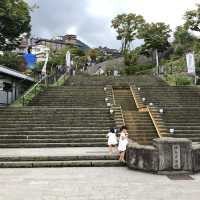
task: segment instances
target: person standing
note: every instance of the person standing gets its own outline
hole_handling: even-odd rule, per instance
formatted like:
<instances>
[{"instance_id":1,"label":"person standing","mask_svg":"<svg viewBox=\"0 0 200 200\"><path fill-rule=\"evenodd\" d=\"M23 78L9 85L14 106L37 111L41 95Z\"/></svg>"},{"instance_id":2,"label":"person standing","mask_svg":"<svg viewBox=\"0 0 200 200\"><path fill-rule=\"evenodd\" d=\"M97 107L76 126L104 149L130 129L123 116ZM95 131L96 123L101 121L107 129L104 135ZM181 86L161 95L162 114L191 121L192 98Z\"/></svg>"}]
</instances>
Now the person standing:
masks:
<instances>
[{"instance_id":1,"label":"person standing","mask_svg":"<svg viewBox=\"0 0 200 200\"><path fill-rule=\"evenodd\" d=\"M128 143L128 134L126 126L122 126L120 134L118 149L119 153L119 160L123 162L125 162L125 158L124 160L126 148Z\"/></svg>"},{"instance_id":2,"label":"person standing","mask_svg":"<svg viewBox=\"0 0 200 200\"><path fill-rule=\"evenodd\" d=\"M30 46L29 45L27 53L24 54L24 59L26 63L26 69L25 74L27 75L31 75L34 70L36 66L36 60L37 62L36 55L32 54L32 47Z\"/></svg>"},{"instance_id":3,"label":"person standing","mask_svg":"<svg viewBox=\"0 0 200 200\"><path fill-rule=\"evenodd\" d=\"M117 138L114 128L111 128L108 134L107 133L108 141L109 153L112 154L113 153L112 149L113 151L112 147L116 147L114 146L117 145L118 141L117 143Z\"/></svg>"}]
</instances>

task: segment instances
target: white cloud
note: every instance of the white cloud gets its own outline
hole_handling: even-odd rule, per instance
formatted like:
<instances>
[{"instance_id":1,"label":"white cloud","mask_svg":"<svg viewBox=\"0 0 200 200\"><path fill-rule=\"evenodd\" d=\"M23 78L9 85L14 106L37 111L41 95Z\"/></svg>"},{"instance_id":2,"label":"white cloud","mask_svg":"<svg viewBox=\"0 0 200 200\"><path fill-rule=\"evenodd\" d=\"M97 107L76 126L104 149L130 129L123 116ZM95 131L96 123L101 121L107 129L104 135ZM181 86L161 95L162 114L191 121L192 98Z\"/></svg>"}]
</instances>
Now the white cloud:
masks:
<instances>
[{"instance_id":1,"label":"white cloud","mask_svg":"<svg viewBox=\"0 0 200 200\"><path fill-rule=\"evenodd\" d=\"M32 20L33 34L42 37L52 37L56 35L61 35L67 33L72 34L76 34L82 39L92 46L107 46L113 48L120 48L120 41L116 41L116 33L111 27L111 21L117 14L126 13L130 13L130 12L143 15L147 22L164 22L170 25L173 30L174 30L176 26L183 24L183 16L186 10L194 9L196 3L200 3L200 0L72 0L61 0L57 1L53 0L26 0L30 3L37 3L41 7L32 14ZM139 41L134 41L134 45L138 45Z\"/></svg>"},{"instance_id":2,"label":"white cloud","mask_svg":"<svg viewBox=\"0 0 200 200\"><path fill-rule=\"evenodd\" d=\"M177 26L183 23L183 16L186 10L190 9L194 9L196 4L200 2L200 0L145 0L100 0L102 1L96 0L88 0L89 4L88 9L88 13L92 15L102 17L106 17L111 19L118 14L123 13L128 13L130 12L138 14L143 15L146 21L149 22L164 22L168 24L170 24L173 29Z\"/></svg>"}]
</instances>

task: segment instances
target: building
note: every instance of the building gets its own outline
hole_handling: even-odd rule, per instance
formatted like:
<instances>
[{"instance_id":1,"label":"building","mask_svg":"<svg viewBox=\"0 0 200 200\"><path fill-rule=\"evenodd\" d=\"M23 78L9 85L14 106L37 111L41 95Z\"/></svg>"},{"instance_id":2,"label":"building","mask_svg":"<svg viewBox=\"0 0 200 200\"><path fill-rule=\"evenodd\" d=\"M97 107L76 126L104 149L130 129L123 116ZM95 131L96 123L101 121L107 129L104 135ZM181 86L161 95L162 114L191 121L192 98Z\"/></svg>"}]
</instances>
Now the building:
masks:
<instances>
[{"instance_id":1,"label":"building","mask_svg":"<svg viewBox=\"0 0 200 200\"><path fill-rule=\"evenodd\" d=\"M77 47L83 51L86 51L91 48L86 44L79 40L76 35L68 34L67 35L61 36L59 36L55 39L36 38L30 38L30 39L25 36L23 37L21 43L17 49L16 50L17 53L24 53L27 49L28 46L32 46L34 48L39 48L36 46L41 46L41 45L46 47L49 48L54 51L58 50L71 46Z\"/></svg>"},{"instance_id":2,"label":"building","mask_svg":"<svg viewBox=\"0 0 200 200\"><path fill-rule=\"evenodd\" d=\"M60 36L55 39L41 39L35 40L35 44L39 45L43 45L47 47L48 47L54 51L65 48L71 46L77 47L83 51L86 51L91 48L90 47L84 43L82 41L78 40L76 35L67 35L63 36Z\"/></svg>"},{"instance_id":3,"label":"building","mask_svg":"<svg viewBox=\"0 0 200 200\"><path fill-rule=\"evenodd\" d=\"M121 57L123 55L116 49L111 49L107 47L101 47L101 46L97 49L101 52L102 52L103 55L106 55L111 56L115 58Z\"/></svg>"},{"instance_id":4,"label":"building","mask_svg":"<svg viewBox=\"0 0 200 200\"><path fill-rule=\"evenodd\" d=\"M0 106L5 106L13 102L14 101L26 91L34 82L35 81L31 78L19 72L8 68L3 66L0 66Z\"/></svg>"},{"instance_id":5,"label":"building","mask_svg":"<svg viewBox=\"0 0 200 200\"><path fill-rule=\"evenodd\" d=\"M45 62L47 53L51 52L50 51L50 48L47 47L43 45L34 45L36 46L32 46L32 53L36 55L37 59L37 62Z\"/></svg>"}]
</instances>

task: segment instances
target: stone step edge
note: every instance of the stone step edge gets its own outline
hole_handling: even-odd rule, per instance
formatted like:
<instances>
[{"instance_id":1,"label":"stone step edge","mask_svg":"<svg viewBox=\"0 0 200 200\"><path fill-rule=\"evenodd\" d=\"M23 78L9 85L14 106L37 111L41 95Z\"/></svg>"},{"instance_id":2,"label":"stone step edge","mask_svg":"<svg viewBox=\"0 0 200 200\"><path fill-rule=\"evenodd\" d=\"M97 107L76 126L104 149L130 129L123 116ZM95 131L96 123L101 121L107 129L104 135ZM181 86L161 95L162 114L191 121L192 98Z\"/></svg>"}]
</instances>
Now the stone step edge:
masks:
<instances>
[{"instance_id":1,"label":"stone step edge","mask_svg":"<svg viewBox=\"0 0 200 200\"><path fill-rule=\"evenodd\" d=\"M44 156L44 155L23 156L19 155L9 156L0 156L0 162L16 162L35 161L56 161L82 161L99 160L117 160L118 156L116 155L101 154L87 155L83 155L79 154L81 155L59 155L61 156L57 155L53 156L47 155Z\"/></svg>"},{"instance_id":2,"label":"stone step edge","mask_svg":"<svg viewBox=\"0 0 200 200\"><path fill-rule=\"evenodd\" d=\"M51 167L105 167L124 166L125 164L117 160L92 160L90 161L49 161L25 162L0 162L0 168L34 168Z\"/></svg>"}]
</instances>

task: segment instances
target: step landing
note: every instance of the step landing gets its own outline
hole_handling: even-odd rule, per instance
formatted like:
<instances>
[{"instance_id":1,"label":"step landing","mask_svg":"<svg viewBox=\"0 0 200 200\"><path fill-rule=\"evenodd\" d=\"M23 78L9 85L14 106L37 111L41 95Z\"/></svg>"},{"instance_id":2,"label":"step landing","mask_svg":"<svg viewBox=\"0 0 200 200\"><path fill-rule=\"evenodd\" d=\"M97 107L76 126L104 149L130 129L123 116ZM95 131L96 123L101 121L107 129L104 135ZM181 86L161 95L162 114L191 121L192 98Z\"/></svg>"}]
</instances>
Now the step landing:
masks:
<instances>
[{"instance_id":1,"label":"step landing","mask_svg":"<svg viewBox=\"0 0 200 200\"><path fill-rule=\"evenodd\" d=\"M0 150L0 168L17 168L21 167L25 168L44 167L109 167L107 166L114 167L121 166L125 165L117 160L117 151L110 155L107 148L103 147L80 147L82 148L76 147L78 148L19 148L13 149L7 148Z\"/></svg>"}]
</instances>

